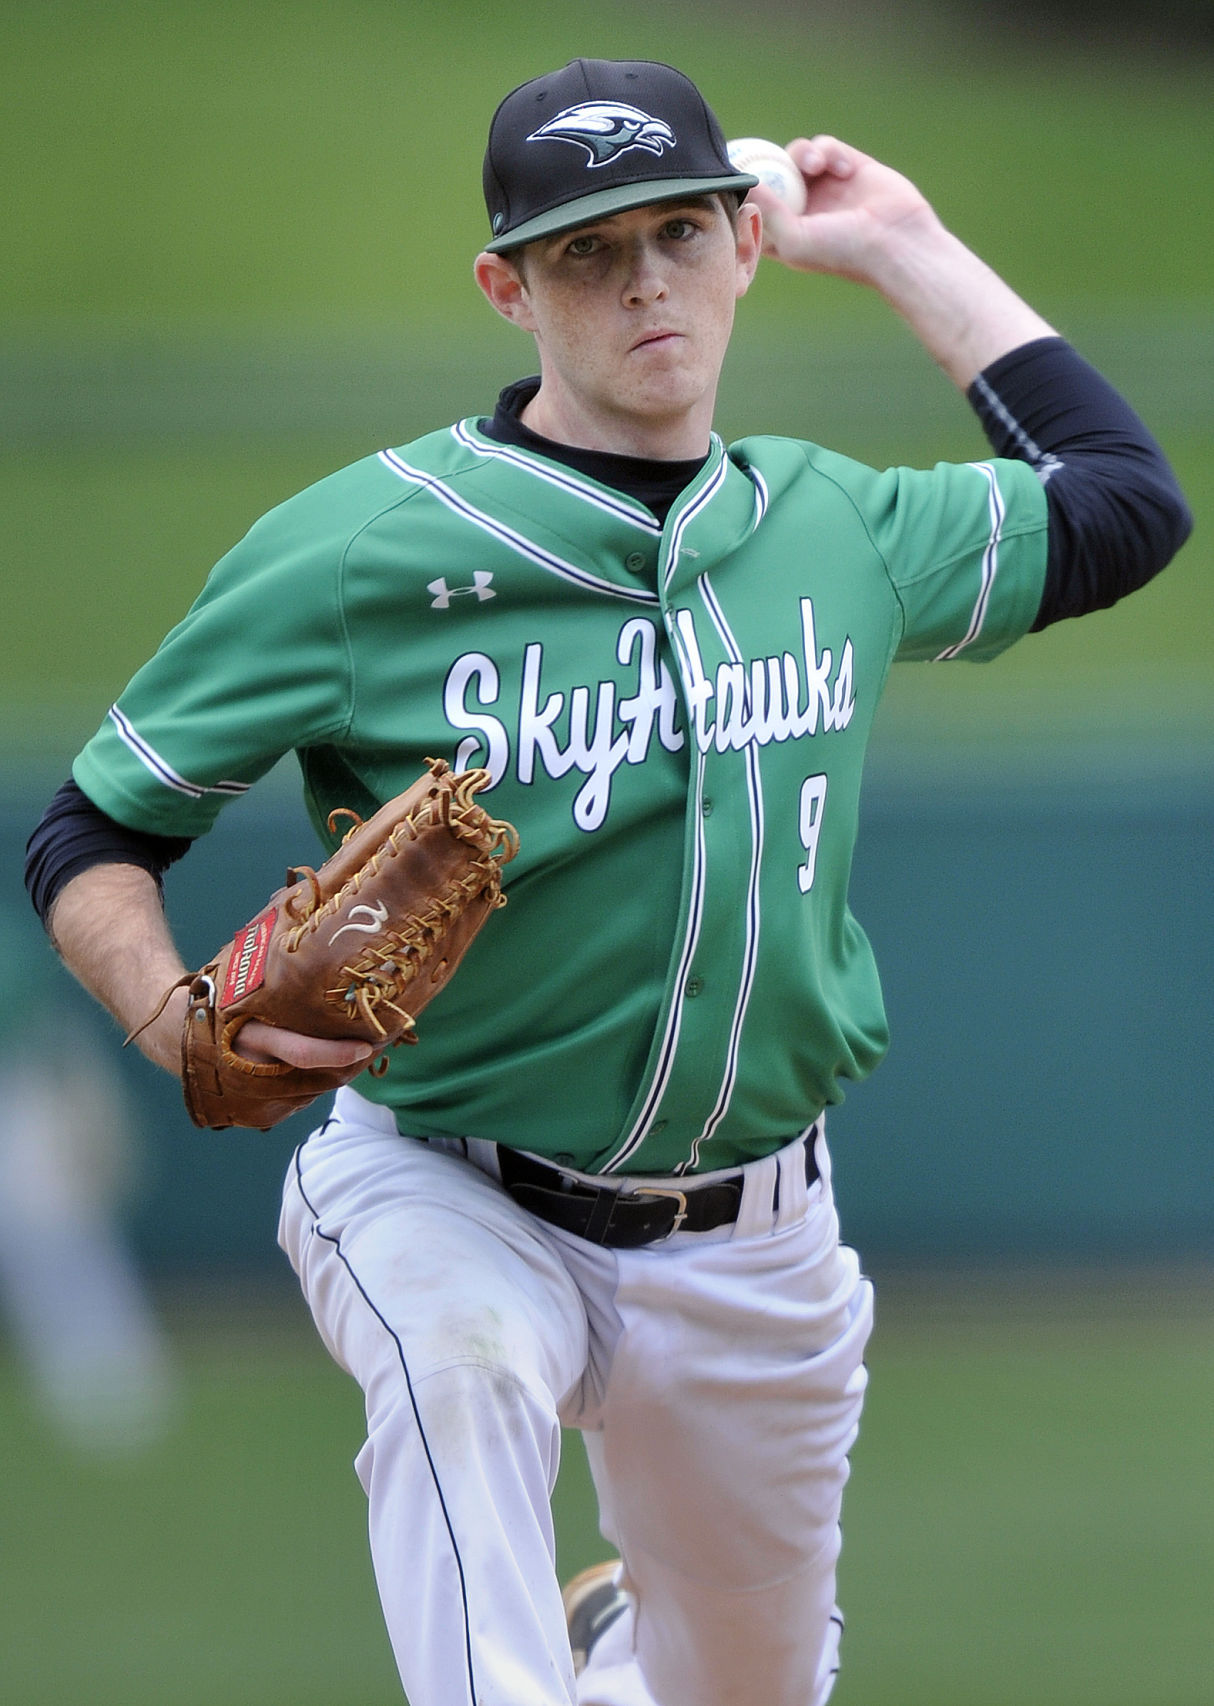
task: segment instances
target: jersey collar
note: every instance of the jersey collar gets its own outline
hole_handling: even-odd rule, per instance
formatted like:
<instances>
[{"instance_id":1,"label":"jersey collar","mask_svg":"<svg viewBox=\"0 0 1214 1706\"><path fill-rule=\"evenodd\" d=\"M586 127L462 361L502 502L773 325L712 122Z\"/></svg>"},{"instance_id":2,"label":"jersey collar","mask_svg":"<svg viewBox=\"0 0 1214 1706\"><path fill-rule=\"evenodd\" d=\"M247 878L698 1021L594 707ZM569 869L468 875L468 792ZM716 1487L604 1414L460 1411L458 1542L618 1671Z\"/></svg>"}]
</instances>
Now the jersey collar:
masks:
<instances>
[{"instance_id":1,"label":"jersey collar","mask_svg":"<svg viewBox=\"0 0 1214 1706\"><path fill-rule=\"evenodd\" d=\"M563 462L520 444L506 444L485 435L476 416L455 423L451 433L464 447L485 458L530 474L557 492L587 503L655 539L661 534L661 527L652 513L642 502L571 467Z\"/></svg>"},{"instance_id":2,"label":"jersey collar","mask_svg":"<svg viewBox=\"0 0 1214 1706\"><path fill-rule=\"evenodd\" d=\"M768 490L757 470L734 461L719 438L714 433L709 458L701 471L673 507L665 527L659 567L659 588L664 598L674 597L740 547L758 526L768 506Z\"/></svg>"}]
</instances>

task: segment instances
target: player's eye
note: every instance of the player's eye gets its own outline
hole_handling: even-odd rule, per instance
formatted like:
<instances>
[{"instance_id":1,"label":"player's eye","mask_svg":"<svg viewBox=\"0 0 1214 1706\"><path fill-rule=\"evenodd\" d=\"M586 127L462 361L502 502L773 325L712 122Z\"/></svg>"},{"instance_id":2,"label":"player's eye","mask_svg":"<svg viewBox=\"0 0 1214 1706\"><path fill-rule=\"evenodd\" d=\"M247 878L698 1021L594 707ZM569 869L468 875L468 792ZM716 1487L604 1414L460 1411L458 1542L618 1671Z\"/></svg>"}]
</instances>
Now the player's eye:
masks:
<instances>
[{"instance_id":1,"label":"player's eye","mask_svg":"<svg viewBox=\"0 0 1214 1706\"><path fill-rule=\"evenodd\" d=\"M589 234L583 234L573 237L566 246L566 253L575 257L584 257L593 254L599 245L599 240L596 236Z\"/></svg>"},{"instance_id":2,"label":"player's eye","mask_svg":"<svg viewBox=\"0 0 1214 1706\"><path fill-rule=\"evenodd\" d=\"M681 217L667 221L664 227L664 233L667 237L678 240L684 239L698 232L699 227L694 220L686 217Z\"/></svg>"}]
</instances>

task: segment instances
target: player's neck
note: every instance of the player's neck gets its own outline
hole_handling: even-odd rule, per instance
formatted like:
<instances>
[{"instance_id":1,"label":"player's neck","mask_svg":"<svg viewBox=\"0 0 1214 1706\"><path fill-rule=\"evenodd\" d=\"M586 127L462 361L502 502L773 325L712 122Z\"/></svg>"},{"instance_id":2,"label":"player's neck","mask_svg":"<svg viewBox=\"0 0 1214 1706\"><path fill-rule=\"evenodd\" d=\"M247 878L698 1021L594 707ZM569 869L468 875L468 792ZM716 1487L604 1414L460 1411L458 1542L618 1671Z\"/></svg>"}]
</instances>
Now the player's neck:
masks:
<instances>
[{"instance_id":1,"label":"player's neck","mask_svg":"<svg viewBox=\"0 0 1214 1706\"><path fill-rule=\"evenodd\" d=\"M685 461L705 457L711 445L711 405L668 417L649 418L595 409L581 400L569 396L551 384L544 383L522 410L518 419L533 432L554 443L590 451L661 461Z\"/></svg>"}]
</instances>

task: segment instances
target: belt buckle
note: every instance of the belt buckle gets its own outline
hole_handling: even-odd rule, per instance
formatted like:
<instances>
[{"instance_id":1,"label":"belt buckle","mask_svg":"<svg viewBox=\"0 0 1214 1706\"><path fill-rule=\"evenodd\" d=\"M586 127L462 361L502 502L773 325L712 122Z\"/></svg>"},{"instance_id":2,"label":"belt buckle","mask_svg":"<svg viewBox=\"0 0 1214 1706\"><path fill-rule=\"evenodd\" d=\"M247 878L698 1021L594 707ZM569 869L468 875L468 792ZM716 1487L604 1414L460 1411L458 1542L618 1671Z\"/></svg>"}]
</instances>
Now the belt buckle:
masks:
<instances>
[{"instance_id":1,"label":"belt buckle","mask_svg":"<svg viewBox=\"0 0 1214 1706\"><path fill-rule=\"evenodd\" d=\"M661 1241L672 1235L680 1229L687 1217L687 1196L685 1192L672 1187L645 1185L638 1185L626 1194L633 1197L652 1197L673 1199L677 1205L676 1215L672 1225Z\"/></svg>"}]
</instances>

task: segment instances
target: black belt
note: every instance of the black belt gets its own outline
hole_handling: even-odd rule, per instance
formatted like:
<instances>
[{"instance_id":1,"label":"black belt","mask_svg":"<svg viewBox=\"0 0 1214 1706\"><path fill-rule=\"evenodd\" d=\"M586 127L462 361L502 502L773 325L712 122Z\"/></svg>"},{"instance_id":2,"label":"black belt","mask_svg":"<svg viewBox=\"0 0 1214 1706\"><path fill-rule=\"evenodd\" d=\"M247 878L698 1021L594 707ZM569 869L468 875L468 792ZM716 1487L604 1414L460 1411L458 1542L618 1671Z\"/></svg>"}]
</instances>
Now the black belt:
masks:
<instances>
[{"instance_id":1,"label":"black belt","mask_svg":"<svg viewBox=\"0 0 1214 1706\"><path fill-rule=\"evenodd\" d=\"M736 1222L742 1203L743 1174L698 1185L692 1175L684 1183L640 1184L621 1189L598 1188L576 1181L558 1169L500 1145L498 1154L501 1182L511 1198L537 1217L600 1246L634 1249L659 1241L680 1230L700 1232ZM806 1135L805 1164L807 1182L811 1184L819 1177L815 1148L816 1126ZM778 1174L771 1207L778 1208Z\"/></svg>"}]
</instances>

